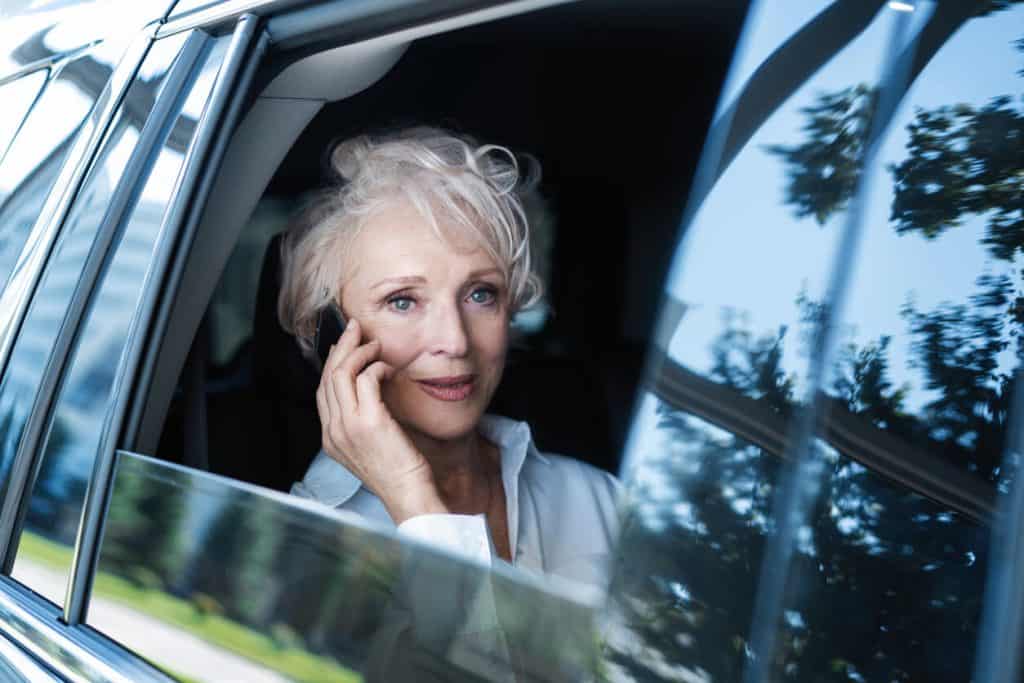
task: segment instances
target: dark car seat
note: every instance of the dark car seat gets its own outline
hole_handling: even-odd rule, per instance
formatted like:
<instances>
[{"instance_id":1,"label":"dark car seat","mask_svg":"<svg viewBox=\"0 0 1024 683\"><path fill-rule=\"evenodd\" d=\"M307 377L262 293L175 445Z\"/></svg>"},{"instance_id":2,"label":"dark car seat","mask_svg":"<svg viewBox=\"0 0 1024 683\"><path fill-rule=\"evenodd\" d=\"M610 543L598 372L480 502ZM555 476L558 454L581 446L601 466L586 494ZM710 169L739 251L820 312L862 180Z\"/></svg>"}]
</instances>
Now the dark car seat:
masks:
<instances>
[{"instance_id":1,"label":"dark car seat","mask_svg":"<svg viewBox=\"0 0 1024 683\"><path fill-rule=\"evenodd\" d=\"M321 433L315 398L315 394L319 381L319 373L302 355L294 338L282 328L277 315L277 302L280 289L280 252L281 234L271 239L265 252L256 299L253 332L253 378L256 389L269 398L275 428L272 437L278 453L280 481L272 487L287 490L293 482L300 480L321 446Z\"/></svg>"}]
</instances>

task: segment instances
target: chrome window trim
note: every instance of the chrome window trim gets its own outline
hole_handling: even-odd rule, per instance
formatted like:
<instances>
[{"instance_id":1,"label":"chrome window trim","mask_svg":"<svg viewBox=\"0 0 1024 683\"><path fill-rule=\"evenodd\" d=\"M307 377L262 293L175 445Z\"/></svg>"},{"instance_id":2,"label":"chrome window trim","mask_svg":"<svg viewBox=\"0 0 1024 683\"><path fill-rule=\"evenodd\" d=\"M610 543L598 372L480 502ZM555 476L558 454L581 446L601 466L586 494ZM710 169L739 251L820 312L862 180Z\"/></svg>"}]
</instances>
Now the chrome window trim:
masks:
<instances>
[{"instance_id":1,"label":"chrome window trim","mask_svg":"<svg viewBox=\"0 0 1024 683\"><path fill-rule=\"evenodd\" d=\"M20 531L28 500L25 492L31 493L31 473L37 469L42 453L37 452L49 423L63 373L77 338L81 321L92 298L94 285L100 274L111 243L122 222L124 210L137 190L139 172L151 156L152 142L159 134L177 98L171 96L158 99L140 130L139 139L124 172L122 182L113 190L106 213L97 229L93 245L83 265L79 283L74 289L59 336L55 341L32 406L12 467L6 495L0 507L0 529L9 529L12 533L0 540L4 573L10 573L14 560L14 538ZM167 77L168 93L173 94L186 79L201 54L205 39L185 42ZM97 149L96 156L103 152Z\"/></svg>"},{"instance_id":2,"label":"chrome window trim","mask_svg":"<svg viewBox=\"0 0 1024 683\"><path fill-rule=\"evenodd\" d=\"M52 69L45 67L39 70L49 72L44 74L44 80L32 100L32 101L15 128L14 133L6 146L0 148L0 164L2 164L7 154L14 145L14 143L36 105L42 97L52 77ZM32 75L37 72L33 71L25 74L26 77ZM0 87L6 84L0 81Z\"/></svg>"},{"instance_id":3,"label":"chrome window trim","mask_svg":"<svg viewBox=\"0 0 1024 683\"><path fill-rule=\"evenodd\" d=\"M0 76L0 85L3 85L39 70L49 68L59 69L66 63L74 60L97 45L100 41L95 41L70 52L52 56L47 58L36 60L23 65L16 70L12 71Z\"/></svg>"},{"instance_id":4,"label":"chrome window trim","mask_svg":"<svg viewBox=\"0 0 1024 683\"><path fill-rule=\"evenodd\" d=\"M45 665L31 656L6 637L0 635L0 659L18 671L22 681L44 681L57 683L61 680Z\"/></svg>"},{"instance_id":5,"label":"chrome window trim","mask_svg":"<svg viewBox=\"0 0 1024 683\"><path fill-rule=\"evenodd\" d=\"M8 577L0 577L0 633L29 655L42 662L65 680L88 682L133 683L145 681L172 681L169 677L137 657L118 647L93 630L82 627L69 627L60 623L60 615L55 607L42 601Z\"/></svg>"},{"instance_id":6,"label":"chrome window trim","mask_svg":"<svg viewBox=\"0 0 1024 683\"><path fill-rule=\"evenodd\" d=\"M68 624L78 624L84 620L88 604L87 598L98 558L98 544L116 457L115 451L132 391L132 382L147 340L147 325L155 309L174 244L178 241L174 235L164 234L143 287L142 303L130 323L125 355L116 371L111 404L106 415L77 535L63 617ZM185 159L178 187L183 189L166 209L161 229L161 234L186 219L187 213L203 203L203 179L213 177L207 170L216 167L217 155L223 153L228 137L220 132L232 126L239 116L243 102L241 97L232 97L240 86L243 90L255 72L259 59L253 57L251 48L255 42L257 51L265 46L263 35L257 33L258 18L246 14L240 19L229 44L206 108L197 124L196 136ZM198 182L197 192L188 191Z\"/></svg>"},{"instance_id":7,"label":"chrome window trim","mask_svg":"<svg viewBox=\"0 0 1024 683\"><path fill-rule=\"evenodd\" d=\"M45 263L70 207L104 137L111 121L151 44L155 29L153 25L143 30L126 51L97 100L85 124L90 130L78 134L44 205L13 270L7 287L0 295L0 310L10 312L0 320L0 370L5 369L17 331L20 326ZM8 529L0 528L0 550L6 550Z\"/></svg>"}]
</instances>

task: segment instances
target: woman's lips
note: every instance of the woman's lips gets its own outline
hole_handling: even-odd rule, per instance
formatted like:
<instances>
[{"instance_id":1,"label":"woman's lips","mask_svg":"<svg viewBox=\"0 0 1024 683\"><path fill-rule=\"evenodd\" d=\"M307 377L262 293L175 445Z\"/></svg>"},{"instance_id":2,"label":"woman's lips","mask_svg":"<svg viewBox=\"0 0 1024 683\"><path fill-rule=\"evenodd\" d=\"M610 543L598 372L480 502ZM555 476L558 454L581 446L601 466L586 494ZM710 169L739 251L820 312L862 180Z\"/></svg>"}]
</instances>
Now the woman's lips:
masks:
<instances>
[{"instance_id":1,"label":"woman's lips","mask_svg":"<svg viewBox=\"0 0 1024 683\"><path fill-rule=\"evenodd\" d=\"M474 385L474 375L465 375L461 376L432 378L428 380L417 380L416 382L425 393L439 400L453 402L465 400L472 393Z\"/></svg>"}]
</instances>

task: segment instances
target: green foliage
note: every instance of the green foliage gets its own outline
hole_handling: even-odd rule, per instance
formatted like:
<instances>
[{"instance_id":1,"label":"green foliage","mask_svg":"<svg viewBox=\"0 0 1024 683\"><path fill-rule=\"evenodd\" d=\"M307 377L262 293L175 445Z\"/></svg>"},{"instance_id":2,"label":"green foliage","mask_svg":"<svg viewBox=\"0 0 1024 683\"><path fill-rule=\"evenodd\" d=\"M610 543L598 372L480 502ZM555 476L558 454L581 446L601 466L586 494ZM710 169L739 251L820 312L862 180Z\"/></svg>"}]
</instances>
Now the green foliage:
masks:
<instances>
[{"instance_id":1,"label":"green foliage","mask_svg":"<svg viewBox=\"0 0 1024 683\"><path fill-rule=\"evenodd\" d=\"M788 181L785 201L794 208L797 218L812 217L822 226L833 214L845 208L856 189L872 117L877 107L877 92L863 83L834 93L823 93L814 104L800 109L807 117L802 129L806 135L806 141L794 146L774 145L766 147L767 152L782 158L785 164Z\"/></svg>"},{"instance_id":2,"label":"green foliage","mask_svg":"<svg viewBox=\"0 0 1024 683\"><path fill-rule=\"evenodd\" d=\"M896 183L891 215L898 233L917 231L932 239L972 216L984 216L987 223L986 243L994 257L1010 261L1019 249L1024 248L1024 110L1008 95L994 98L980 109L965 104L941 107L933 110L918 110L909 130L908 158L891 168Z\"/></svg>"},{"instance_id":3,"label":"green foliage","mask_svg":"<svg viewBox=\"0 0 1024 683\"><path fill-rule=\"evenodd\" d=\"M787 331L785 326L780 327L775 335L754 337L749 330L739 326L734 313L727 312L724 319L725 329L713 344L711 377L727 386L739 389L745 394L762 401L779 414L789 414L794 398L795 379L784 371L782 364L783 341Z\"/></svg>"},{"instance_id":4,"label":"green foliage","mask_svg":"<svg viewBox=\"0 0 1024 683\"><path fill-rule=\"evenodd\" d=\"M905 412L904 405L910 386L905 384L899 387L894 387L889 375L888 351L891 341L891 336L883 335L877 341L859 349L853 344L848 344L840 350L837 365L838 372L833 381L832 393L843 401L849 411L865 418L878 428L893 429L901 425L909 425L914 418Z\"/></svg>"}]
</instances>

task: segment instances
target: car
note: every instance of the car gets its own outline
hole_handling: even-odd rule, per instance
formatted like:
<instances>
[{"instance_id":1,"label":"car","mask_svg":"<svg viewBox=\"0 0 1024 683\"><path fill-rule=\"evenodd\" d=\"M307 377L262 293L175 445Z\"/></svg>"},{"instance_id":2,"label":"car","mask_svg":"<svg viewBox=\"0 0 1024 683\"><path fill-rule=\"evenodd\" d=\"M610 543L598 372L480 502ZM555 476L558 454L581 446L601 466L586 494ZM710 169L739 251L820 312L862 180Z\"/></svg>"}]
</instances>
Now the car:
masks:
<instances>
[{"instance_id":1,"label":"car","mask_svg":"<svg viewBox=\"0 0 1024 683\"><path fill-rule=\"evenodd\" d=\"M1020 681L1024 607L1024 486L1020 485L1022 276L1024 5L1014 0L577 1L551 0L20 0L0 10L0 663L4 680L187 681L531 680L674 681ZM515 340L493 410L529 422L537 444L617 474L624 485L618 546L608 586L599 590L501 565L487 568L288 493L321 446L313 392L319 379L276 319L280 233L309 193L325 183L324 150L349 135L423 123L467 132L540 161L540 193L528 203L546 296L514 320ZM497 623L473 622L481 604Z\"/></svg>"}]
</instances>

